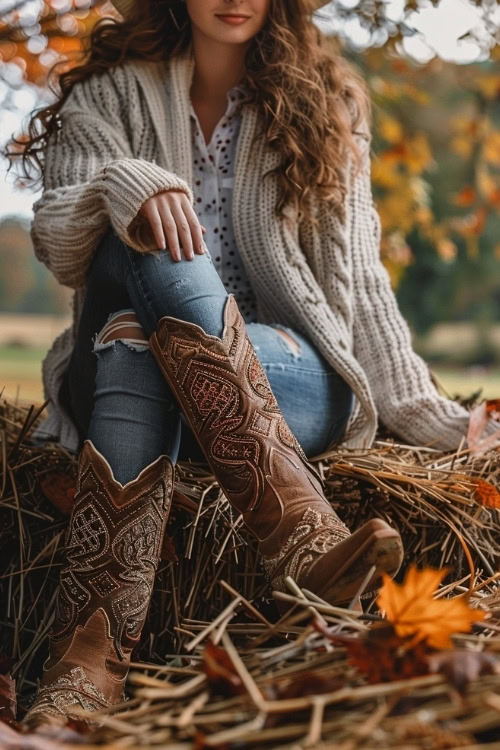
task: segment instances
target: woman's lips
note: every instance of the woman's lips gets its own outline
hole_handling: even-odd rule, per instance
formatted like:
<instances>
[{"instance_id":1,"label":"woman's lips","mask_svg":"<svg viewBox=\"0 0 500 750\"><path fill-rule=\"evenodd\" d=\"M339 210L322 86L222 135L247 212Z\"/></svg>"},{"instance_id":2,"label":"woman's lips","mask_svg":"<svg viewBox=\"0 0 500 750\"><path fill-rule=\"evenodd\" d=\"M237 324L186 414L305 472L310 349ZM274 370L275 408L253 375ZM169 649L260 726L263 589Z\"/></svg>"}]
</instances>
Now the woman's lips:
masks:
<instances>
[{"instance_id":1,"label":"woman's lips","mask_svg":"<svg viewBox=\"0 0 500 750\"><path fill-rule=\"evenodd\" d=\"M237 25L242 23L247 20L248 20L248 16L242 16L216 15L216 17L222 21L231 25Z\"/></svg>"}]
</instances>

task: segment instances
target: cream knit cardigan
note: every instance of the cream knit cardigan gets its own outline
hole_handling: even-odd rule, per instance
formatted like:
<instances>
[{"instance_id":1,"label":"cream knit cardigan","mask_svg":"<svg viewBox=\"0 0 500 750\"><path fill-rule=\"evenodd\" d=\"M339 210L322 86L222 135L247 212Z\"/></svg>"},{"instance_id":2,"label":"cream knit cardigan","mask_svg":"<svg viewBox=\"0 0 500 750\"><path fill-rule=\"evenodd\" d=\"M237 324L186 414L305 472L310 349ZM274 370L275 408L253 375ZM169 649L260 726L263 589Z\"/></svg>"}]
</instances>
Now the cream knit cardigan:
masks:
<instances>
[{"instance_id":1,"label":"cream knit cardigan","mask_svg":"<svg viewBox=\"0 0 500 750\"><path fill-rule=\"evenodd\" d=\"M447 449L456 448L467 431L468 411L437 393L425 362L413 351L409 328L399 311L387 273L379 258L380 222L370 190L370 134L357 136L364 155L364 169L354 180L350 161L346 166L349 183L346 223L325 208L318 209L319 232L306 222L290 225L272 215L278 192L276 181L262 178L265 172L278 164L279 156L267 148L263 138L251 143L259 121L254 105L244 106L236 156L232 212L236 240L258 304L258 317L262 323L276 322L301 330L352 388L357 399L343 443L345 447L370 447L376 434L377 417L404 441ZM60 111L60 129L47 145L44 192L35 204L31 233L35 254L62 284L74 289L72 326L57 337L42 364L45 399L50 398L46 417L33 436L58 440L69 450L77 451L78 437L76 427L61 405L57 394L75 342L85 289L86 273L94 252L110 224L122 241L136 250L156 250L149 224L137 214L144 201L162 190L184 190L193 203L190 129L188 101L194 61L190 52L169 62L129 61L75 85Z\"/></svg>"}]
</instances>

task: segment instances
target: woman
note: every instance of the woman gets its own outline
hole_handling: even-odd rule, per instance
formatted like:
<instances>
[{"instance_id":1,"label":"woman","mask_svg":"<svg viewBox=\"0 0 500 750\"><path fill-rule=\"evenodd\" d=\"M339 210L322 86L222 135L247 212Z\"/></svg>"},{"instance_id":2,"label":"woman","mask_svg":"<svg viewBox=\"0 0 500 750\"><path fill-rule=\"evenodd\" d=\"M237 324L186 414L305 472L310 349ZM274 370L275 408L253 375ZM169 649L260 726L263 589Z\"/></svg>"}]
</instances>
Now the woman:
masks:
<instances>
[{"instance_id":1,"label":"woman","mask_svg":"<svg viewBox=\"0 0 500 750\"><path fill-rule=\"evenodd\" d=\"M378 415L391 430L408 440L454 449L466 433L468 412L436 394L424 362L412 351L409 331L399 312L379 256L380 223L370 194L368 102L362 80L342 59L332 57L311 20L311 0L114 0L124 23L103 23L94 28L89 62L62 75L60 100L37 115L47 129L43 166L37 157L35 128L23 158L33 155L44 172L44 193L35 204L32 237L36 254L61 283L75 289L73 326L57 338L42 367L50 414L33 437L55 439L79 453L77 489L66 540L67 564L61 573L57 611L39 692L24 721L27 726L64 721L76 704L92 710L121 701L132 649L138 642L148 607L172 493L174 463L198 442L228 499L257 538L271 587L284 590L286 575L331 602L347 602L364 582L369 590L378 585L382 571L394 576L403 558L398 531L376 518L351 534L325 500L320 479L307 459L337 444L360 447L373 443Z\"/></svg>"}]
</instances>

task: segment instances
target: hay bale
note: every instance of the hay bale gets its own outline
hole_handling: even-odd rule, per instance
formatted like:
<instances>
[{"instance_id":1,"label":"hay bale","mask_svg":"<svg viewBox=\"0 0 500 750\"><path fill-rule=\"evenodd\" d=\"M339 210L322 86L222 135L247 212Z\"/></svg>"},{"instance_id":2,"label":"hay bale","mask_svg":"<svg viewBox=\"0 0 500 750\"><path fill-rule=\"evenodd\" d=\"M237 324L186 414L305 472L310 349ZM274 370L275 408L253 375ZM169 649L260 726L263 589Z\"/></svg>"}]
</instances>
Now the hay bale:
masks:
<instances>
[{"instance_id":1,"label":"hay bale","mask_svg":"<svg viewBox=\"0 0 500 750\"><path fill-rule=\"evenodd\" d=\"M500 452L493 450L480 458L472 459L467 450L447 454L428 448L404 446L382 436L371 449L363 451L335 451L317 458L314 462L324 478L327 496L342 519L354 529L371 517L381 516L397 527L403 538L408 562L451 568L447 581L453 581L456 591L472 577L476 585L498 571L500 559L500 514L495 505L495 493L500 472ZM77 468L77 459L56 443L41 448L30 443L29 435L43 410L18 406L3 398L0 407L2 513L0 519L1 560L0 599L4 604L0 618L0 652L13 657L20 707L27 706L26 696L32 693L47 653L47 636L54 607L59 570L64 560L62 544ZM176 497L167 529L167 538L141 643L133 659L163 665L185 650L186 641L213 621L234 598L231 588L253 604L265 619L277 621L277 611L265 581L254 539L245 531L206 465L183 462L176 467ZM232 634L256 635L262 626L244 607L231 621ZM58 492L50 502L42 491L59 476ZM186 509L185 497L195 502L196 511ZM489 481L490 494L480 491Z\"/></svg>"}]
</instances>

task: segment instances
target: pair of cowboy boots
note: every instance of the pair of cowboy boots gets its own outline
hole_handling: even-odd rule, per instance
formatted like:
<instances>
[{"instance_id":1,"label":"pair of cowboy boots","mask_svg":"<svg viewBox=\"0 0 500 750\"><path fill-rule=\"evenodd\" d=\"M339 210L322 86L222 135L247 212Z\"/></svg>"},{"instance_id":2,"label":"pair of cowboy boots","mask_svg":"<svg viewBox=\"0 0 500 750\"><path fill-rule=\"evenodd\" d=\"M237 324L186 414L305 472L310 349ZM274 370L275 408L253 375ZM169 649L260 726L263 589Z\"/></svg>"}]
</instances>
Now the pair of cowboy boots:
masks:
<instances>
[{"instance_id":1,"label":"pair of cowboy boots","mask_svg":"<svg viewBox=\"0 0 500 750\"><path fill-rule=\"evenodd\" d=\"M207 334L197 325L166 316L161 318L148 343L164 376L184 413L221 487L232 506L241 513L246 526L257 537L267 577L273 590L286 592L285 580L289 575L301 587L309 590L330 603L344 603L353 598L364 583L366 592L379 586L382 572L394 576L404 559L400 534L381 519L371 519L352 534L339 518L325 497L321 478L309 461L286 423L270 387L268 379L247 335L245 324L233 295L229 295L225 306L223 338Z\"/></svg>"},{"instance_id":2,"label":"pair of cowboy boots","mask_svg":"<svg viewBox=\"0 0 500 750\"><path fill-rule=\"evenodd\" d=\"M25 729L32 731L46 725L64 725L68 718L77 718L72 712L75 706L94 711L126 700L124 686L129 669L131 652L139 641L149 605L173 494L174 469L170 458L163 454L142 470L136 478L123 485L116 480L108 462L90 440L86 440L79 455L77 482L72 510L65 537L66 564L60 574L55 617L50 633L50 653L43 666L43 673L34 702L21 722Z\"/></svg>"},{"instance_id":3,"label":"pair of cowboy boots","mask_svg":"<svg viewBox=\"0 0 500 750\"><path fill-rule=\"evenodd\" d=\"M351 534L326 500L320 476L307 459L281 414L265 373L250 342L234 297L230 295L225 306L223 338L206 334L198 325L163 316L148 343L160 368L187 419L225 495L258 540L267 577L273 590L286 591L285 578L290 575L299 586L310 590L330 603L342 603L354 596L364 581L368 591L378 584L382 571L394 576L403 560L400 534L381 519L373 519ZM66 538L67 565L61 573L55 624L50 635L50 653L35 701L22 722L31 729L45 723L64 723L75 705L92 711L122 701L132 648L138 643L148 608L173 492L173 464L167 456L161 456L141 472L137 478L123 486L114 479L111 468L89 439L85 441L79 460L78 483Z\"/></svg>"}]
</instances>

